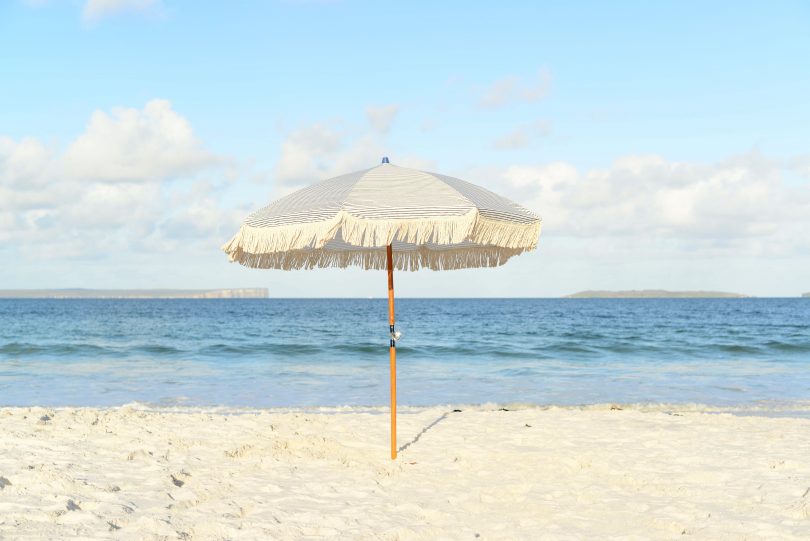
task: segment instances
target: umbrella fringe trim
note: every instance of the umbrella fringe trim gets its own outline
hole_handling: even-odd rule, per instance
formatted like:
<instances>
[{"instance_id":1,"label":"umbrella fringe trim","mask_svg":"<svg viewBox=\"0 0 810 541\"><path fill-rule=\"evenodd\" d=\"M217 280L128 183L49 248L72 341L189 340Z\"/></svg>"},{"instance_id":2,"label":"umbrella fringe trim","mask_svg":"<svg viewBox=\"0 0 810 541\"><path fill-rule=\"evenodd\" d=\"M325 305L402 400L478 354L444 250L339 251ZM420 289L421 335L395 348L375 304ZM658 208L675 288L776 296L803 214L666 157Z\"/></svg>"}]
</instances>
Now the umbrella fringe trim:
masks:
<instances>
[{"instance_id":1,"label":"umbrella fringe trim","mask_svg":"<svg viewBox=\"0 0 810 541\"><path fill-rule=\"evenodd\" d=\"M540 219L527 223L518 223L489 219L481 216L476 209L462 216L431 219L379 220L358 218L346 212L341 212L328 221L267 227L257 227L243 224L235 236L221 248L234 259L236 253L267 254L298 250L317 250L338 237L348 244L366 248L378 248L386 246L395 240L411 244L422 245L429 243L440 245L460 244L466 241L479 245L513 249L530 250L536 247L541 229Z\"/></svg>"},{"instance_id":2,"label":"umbrella fringe trim","mask_svg":"<svg viewBox=\"0 0 810 541\"><path fill-rule=\"evenodd\" d=\"M520 224L489 219L479 216L469 237L470 241L476 244L488 246L494 246L506 248L521 248L527 250L532 250L536 248L541 231L541 220L524 224Z\"/></svg>"},{"instance_id":3,"label":"umbrella fringe trim","mask_svg":"<svg viewBox=\"0 0 810 541\"><path fill-rule=\"evenodd\" d=\"M300 250L270 253L250 253L241 251L231 254L232 260L250 268L269 268L287 270L356 266L369 270L381 270L386 268L386 253L383 248L346 251L312 250ZM485 246L486 247L458 248L439 251L422 248L417 250L399 251L394 252L394 267L398 270L416 271L421 268L427 268L433 270L451 270L467 268L492 267L500 266L513 256L523 253L528 249Z\"/></svg>"}]
</instances>

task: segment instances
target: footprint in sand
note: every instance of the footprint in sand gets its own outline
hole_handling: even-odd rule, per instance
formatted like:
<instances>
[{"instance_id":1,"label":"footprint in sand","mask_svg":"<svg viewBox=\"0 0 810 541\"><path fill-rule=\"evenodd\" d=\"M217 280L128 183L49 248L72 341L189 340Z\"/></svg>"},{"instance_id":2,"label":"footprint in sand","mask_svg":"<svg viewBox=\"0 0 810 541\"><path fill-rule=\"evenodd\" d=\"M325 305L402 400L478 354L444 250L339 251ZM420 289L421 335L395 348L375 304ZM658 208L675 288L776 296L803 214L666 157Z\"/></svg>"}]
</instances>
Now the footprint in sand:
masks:
<instances>
[{"instance_id":1,"label":"footprint in sand","mask_svg":"<svg viewBox=\"0 0 810 541\"><path fill-rule=\"evenodd\" d=\"M191 477L191 474L185 471L186 470L182 470L176 474L170 474L171 479L173 484L178 487L181 487L187 482L182 479L185 478Z\"/></svg>"},{"instance_id":2,"label":"footprint in sand","mask_svg":"<svg viewBox=\"0 0 810 541\"><path fill-rule=\"evenodd\" d=\"M143 449L138 449L130 452L127 456L127 461L132 461L139 458L147 458L153 455L153 452L148 452Z\"/></svg>"}]
</instances>

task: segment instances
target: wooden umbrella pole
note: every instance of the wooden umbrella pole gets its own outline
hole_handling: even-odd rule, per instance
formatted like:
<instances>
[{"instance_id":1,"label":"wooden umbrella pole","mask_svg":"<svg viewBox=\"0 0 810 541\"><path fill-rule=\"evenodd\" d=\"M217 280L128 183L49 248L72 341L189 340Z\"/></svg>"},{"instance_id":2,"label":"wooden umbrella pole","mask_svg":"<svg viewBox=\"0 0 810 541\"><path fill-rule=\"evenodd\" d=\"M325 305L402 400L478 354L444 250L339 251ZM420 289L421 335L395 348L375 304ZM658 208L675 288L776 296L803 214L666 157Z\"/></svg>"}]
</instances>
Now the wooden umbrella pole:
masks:
<instances>
[{"instance_id":1,"label":"wooden umbrella pole","mask_svg":"<svg viewBox=\"0 0 810 541\"><path fill-rule=\"evenodd\" d=\"M394 295L393 272L393 258L392 247L389 243L387 247L388 298L389 324L389 329L391 334L390 343L390 389L391 411L391 460L396 459L397 455L396 430L396 350L395 327Z\"/></svg>"}]
</instances>

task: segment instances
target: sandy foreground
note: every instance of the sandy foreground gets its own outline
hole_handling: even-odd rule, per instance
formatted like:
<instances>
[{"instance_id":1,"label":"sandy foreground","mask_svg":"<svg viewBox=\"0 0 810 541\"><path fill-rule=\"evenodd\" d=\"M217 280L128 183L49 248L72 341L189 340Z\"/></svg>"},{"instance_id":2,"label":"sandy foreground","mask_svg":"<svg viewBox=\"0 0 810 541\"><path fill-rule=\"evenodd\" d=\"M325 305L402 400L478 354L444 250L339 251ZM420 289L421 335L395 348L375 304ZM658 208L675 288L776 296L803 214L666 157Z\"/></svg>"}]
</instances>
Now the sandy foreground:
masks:
<instances>
[{"instance_id":1,"label":"sandy foreground","mask_svg":"<svg viewBox=\"0 0 810 541\"><path fill-rule=\"evenodd\" d=\"M406 446L395 463L388 458L388 415L372 412L319 413L268 411L228 414L211 411L171 412L128 406L110 409L0 408L0 538L5 539L494 539L810 539L810 420L708 413L694 409L625 407L620 410L607 407L500 410L493 408L445 408L411 409L399 416L400 444Z\"/></svg>"}]
</instances>

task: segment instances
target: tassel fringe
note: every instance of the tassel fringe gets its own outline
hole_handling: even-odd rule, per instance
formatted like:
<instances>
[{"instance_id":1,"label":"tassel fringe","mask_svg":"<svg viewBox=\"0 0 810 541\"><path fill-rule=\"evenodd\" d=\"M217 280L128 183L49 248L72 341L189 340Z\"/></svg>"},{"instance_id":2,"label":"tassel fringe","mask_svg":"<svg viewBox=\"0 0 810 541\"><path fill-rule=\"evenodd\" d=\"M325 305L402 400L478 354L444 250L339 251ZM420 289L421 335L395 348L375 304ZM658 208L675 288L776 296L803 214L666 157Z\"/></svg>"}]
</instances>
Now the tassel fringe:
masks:
<instances>
[{"instance_id":1,"label":"tassel fringe","mask_svg":"<svg viewBox=\"0 0 810 541\"><path fill-rule=\"evenodd\" d=\"M329 221L271 227L259 227L243 224L237 234L222 247L231 260L252 268L299 269L357 266L367 269L384 269L386 264L385 247L394 242L406 243L414 246L394 251L394 266L399 270L416 270L423 268L438 270L499 266L511 257L536 248L541 229L541 220L524 223L507 222L484 218L475 210L465 215L430 219L394 220L372 220L357 218L343 211ZM329 249L328 242L333 240L344 241L339 249Z\"/></svg>"}]
</instances>

